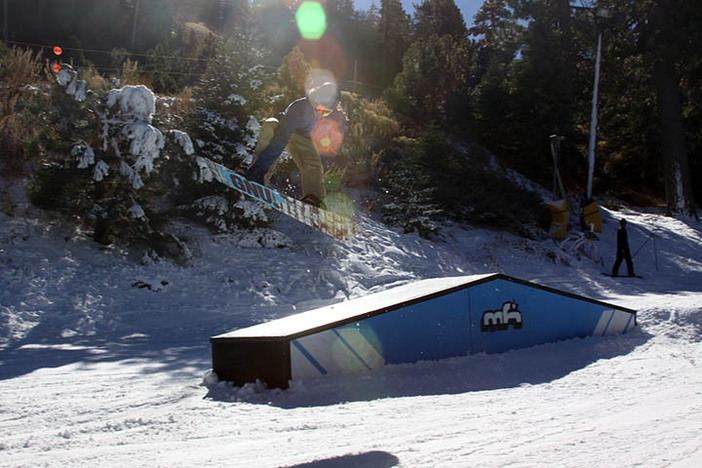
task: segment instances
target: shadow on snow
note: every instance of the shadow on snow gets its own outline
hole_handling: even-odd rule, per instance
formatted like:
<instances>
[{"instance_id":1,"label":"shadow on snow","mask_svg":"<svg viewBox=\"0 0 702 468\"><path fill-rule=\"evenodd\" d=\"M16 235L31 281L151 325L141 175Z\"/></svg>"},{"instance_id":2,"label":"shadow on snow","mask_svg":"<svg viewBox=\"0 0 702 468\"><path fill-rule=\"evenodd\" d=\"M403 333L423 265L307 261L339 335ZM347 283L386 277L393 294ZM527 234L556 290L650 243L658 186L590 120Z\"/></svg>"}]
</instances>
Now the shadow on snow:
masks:
<instances>
[{"instance_id":1,"label":"shadow on snow","mask_svg":"<svg viewBox=\"0 0 702 468\"><path fill-rule=\"evenodd\" d=\"M542 384L554 381L603 359L611 359L628 354L648 341L653 336L639 328L625 335L613 337L599 337L579 338L496 354L478 354L435 361L426 361L413 364L390 365L382 369L366 373L331 376L305 381L293 381L288 390L268 389L261 382L237 387L231 383L218 381L215 376L206 377L205 382L208 392L205 398L227 402L240 402L271 405L288 409L313 406L324 406L356 401L370 401L375 399L467 393Z\"/></svg>"},{"instance_id":2,"label":"shadow on snow","mask_svg":"<svg viewBox=\"0 0 702 468\"><path fill-rule=\"evenodd\" d=\"M25 340L8 349L0 351L0 381L22 376L41 369L54 368L74 364L88 366L111 362L122 362L138 364L143 373L164 372L176 377L201 378L204 372L211 367L209 345L206 339L170 342L151 338L147 336L124 337L121 341L93 340L84 338L73 340L63 340L59 343L33 343L29 340Z\"/></svg>"},{"instance_id":3,"label":"shadow on snow","mask_svg":"<svg viewBox=\"0 0 702 468\"><path fill-rule=\"evenodd\" d=\"M399 465L400 461L397 457L387 452L379 451L371 451L359 454L353 454L336 457L299 464L285 467L288 468L390 468Z\"/></svg>"}]
</instances>

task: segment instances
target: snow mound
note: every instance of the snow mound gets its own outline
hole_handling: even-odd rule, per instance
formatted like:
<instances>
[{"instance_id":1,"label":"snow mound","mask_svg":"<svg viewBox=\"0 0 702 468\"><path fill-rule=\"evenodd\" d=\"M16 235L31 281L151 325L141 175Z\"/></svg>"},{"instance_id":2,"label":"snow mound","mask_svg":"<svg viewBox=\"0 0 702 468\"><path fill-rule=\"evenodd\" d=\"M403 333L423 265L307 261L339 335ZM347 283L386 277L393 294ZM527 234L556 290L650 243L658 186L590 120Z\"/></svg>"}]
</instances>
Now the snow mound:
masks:
<instances>
[{"instance_id":1,"label":"snow mound","mask_svg":"<svg viewBox=\"0 0 702 468\"><path fill-rule=\"evenodd\" d=\"M645 330L657 335L665 336L672 339L676 339L692 343L702 343L702 308L698 303L695 305L684 306L678 305L673 305L663 308L656 307L651 309L644 309L639 311L639 325ZM698 295L694 300L699 302L702 298L702 295Z\"/></svg>"}]
</instances>

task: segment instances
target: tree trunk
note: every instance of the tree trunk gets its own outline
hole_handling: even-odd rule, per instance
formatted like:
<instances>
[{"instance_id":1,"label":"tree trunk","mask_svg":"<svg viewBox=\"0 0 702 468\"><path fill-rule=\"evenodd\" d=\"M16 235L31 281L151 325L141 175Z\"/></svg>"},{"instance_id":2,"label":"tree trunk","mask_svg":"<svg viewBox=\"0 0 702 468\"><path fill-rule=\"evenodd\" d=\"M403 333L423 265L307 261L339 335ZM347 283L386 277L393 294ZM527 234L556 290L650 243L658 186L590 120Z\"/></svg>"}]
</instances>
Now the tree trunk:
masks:
<instances>
[{"instance_id":1,"label":"tree trunk","mask_svg":"<svg viewBox=\"0 0 702 468\"><path fill-rule=\"evenodd\" d=\"M662 161L664 170L665 186L668 213L696 216L694 202L690 168L686 146L682 115L682 105L680 95L679 83L673 62L669 56L663 54L654 61L654 76L659 112L662 146Z\"/></svg>"}]
</instances>

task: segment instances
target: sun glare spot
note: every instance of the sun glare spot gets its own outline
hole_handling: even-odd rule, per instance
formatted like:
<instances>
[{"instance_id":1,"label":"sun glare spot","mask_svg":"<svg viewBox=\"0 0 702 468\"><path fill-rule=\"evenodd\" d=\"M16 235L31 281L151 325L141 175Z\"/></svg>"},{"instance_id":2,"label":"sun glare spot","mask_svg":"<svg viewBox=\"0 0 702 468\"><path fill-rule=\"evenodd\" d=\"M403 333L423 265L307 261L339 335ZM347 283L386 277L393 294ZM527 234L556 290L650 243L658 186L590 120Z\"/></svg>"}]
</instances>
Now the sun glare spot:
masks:
<instances>
[{"instance_id":1,"label":"sun glare spot","mask_svg":"<svg viewBox=\"0 0 702 468\"><path fill-rule=\"evenodd\" d=\"M329 211L351 218L355 217L355 211L353 201L349 196L341 192L330 192L324 199L324 204Z\"/></svg>"},{"instance_id":2,"label":"sun glare spot","mask_svg":"<svg viewBox=\"0 0 702 468\"><path fill-rule=\"evenodd\" d=\"M324 35L326 28L326 15L322 6L318 1L304 1L297 10L295 17L298 28L302 37L306 39L314 40L318 40Z\"/></svg>"},{"instance_id":3,"label":"sun glare spot","mask_svg":"<svg viewBox=\"0 0 702 468\"><path fill-rule=\"evenodd\" d=\"M353 326L348 326L335 331L336 339L332 346L331 352L336 368L348 372L366 371L379 368L385 365L384 359L372 343L378 341L372 330L361 330Z\"/></svg>"},{"instance_id":4,"label":"sun glare spot","mask_svg":"<svg viewBox=\"0 0 702 468\"><path fill-rule=\"evenodd\" d=\"M305 89L307 94L309 94L310 90L323 84L327 82L332 83L338 87L334 74L330 71L325 69L317 68L313 68L310 73L305 80Z\"/></svg>"},{"instance_id":5,"label":"sun glare spot","mask_svg":"<svg viewBox=\"0 0 702 468\"><path fill-rule=\"evenodd\" d=\"M338 124L335 120L322 118L318 120L313 129L310 135L313 143L316 149L321 156L333 156L337 154L341 146L343 140L343 136Z\"/></svg>"},{"instance_id":6,"label":"sun glare spot","mask_svg":"<svg viewBox=\"0 0 702 468\"><path fill-rule=\"evenodd\" d=\"M301 39L297 45L313 68L329 70L335 77L340 78L344 76L347 64L346 56L343 49L331 34L326 34L318 40Z\"/></svg>"}]
</instances>

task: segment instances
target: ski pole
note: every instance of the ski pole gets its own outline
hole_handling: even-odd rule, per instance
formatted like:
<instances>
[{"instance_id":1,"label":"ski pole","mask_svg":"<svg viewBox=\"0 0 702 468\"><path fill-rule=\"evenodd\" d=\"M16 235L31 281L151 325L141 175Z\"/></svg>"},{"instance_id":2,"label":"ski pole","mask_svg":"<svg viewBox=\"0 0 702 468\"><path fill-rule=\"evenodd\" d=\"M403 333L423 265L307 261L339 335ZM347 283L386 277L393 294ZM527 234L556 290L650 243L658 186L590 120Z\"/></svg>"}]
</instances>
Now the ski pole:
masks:
<instances>
[{"instance_id":1,"label":"ski pole","mask_svg":"<svg viewBox=\"0 0 702 468\"><path fill-rule=\"evenodd\" d=\"M635 257L648 242L649 240L653 238L654 240L654 250L655 248L655 242L654 233L651 233L637 250L632 256L632 260Z\"/></svg>"}]
</instances>

